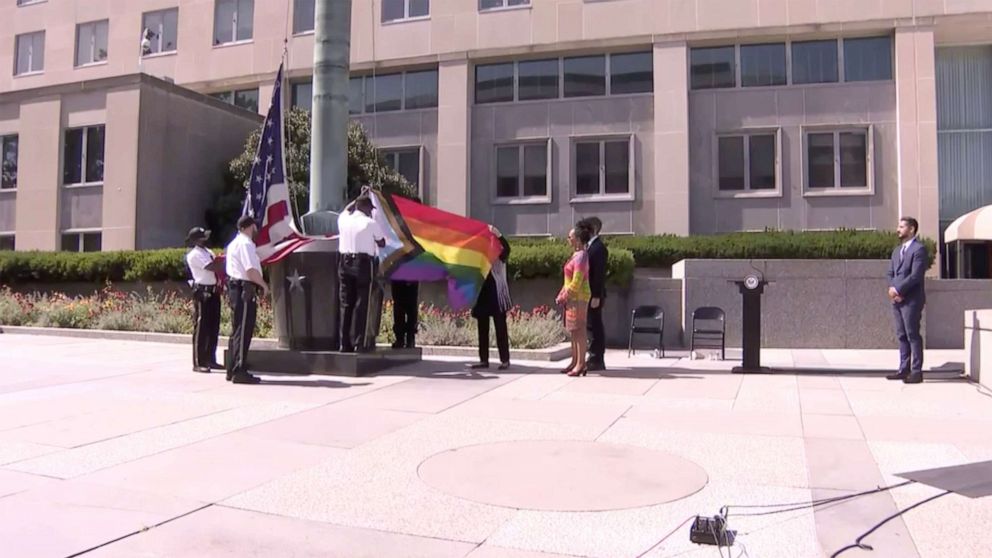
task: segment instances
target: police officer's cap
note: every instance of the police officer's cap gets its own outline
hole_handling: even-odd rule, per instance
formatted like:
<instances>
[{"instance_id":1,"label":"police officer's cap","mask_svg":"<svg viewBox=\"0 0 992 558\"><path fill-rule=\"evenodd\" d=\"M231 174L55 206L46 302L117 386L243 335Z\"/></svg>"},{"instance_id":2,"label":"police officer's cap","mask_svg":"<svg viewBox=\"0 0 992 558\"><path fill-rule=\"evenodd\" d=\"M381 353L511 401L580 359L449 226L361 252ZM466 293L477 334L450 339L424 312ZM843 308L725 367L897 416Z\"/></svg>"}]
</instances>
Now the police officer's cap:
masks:
<instances>
[{"instance_id":1,"label":"police officer's cap","mask_svg":"<svg viewBox=\"0 0 992 558\"><path fill-rule=\"evenodd\" d=\"M186 238L186 242L188 243L203 239L209 238L211 231L205 229L201 227L194 227L189 230Z\"/></svg>"}]
</instances>

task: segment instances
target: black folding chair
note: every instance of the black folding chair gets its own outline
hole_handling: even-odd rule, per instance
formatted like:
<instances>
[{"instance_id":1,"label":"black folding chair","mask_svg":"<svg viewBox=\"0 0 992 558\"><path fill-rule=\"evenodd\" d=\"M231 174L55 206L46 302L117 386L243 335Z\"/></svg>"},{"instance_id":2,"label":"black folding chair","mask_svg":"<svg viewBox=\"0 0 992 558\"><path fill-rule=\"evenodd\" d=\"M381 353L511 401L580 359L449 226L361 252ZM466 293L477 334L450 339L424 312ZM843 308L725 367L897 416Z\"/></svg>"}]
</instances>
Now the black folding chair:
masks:
<instances>
[{"instance_id":1,"label":"black folding chair","mask_svg":"<svg viewBox=\"0 0 992 558\"><path fill-rule=\"evenodd\" d=\"M725 313L723 309L716 307L701 307L692 312L692 326L690 346L690 351L694 351L696 347L707 348L719 348L721 352L721 360L725 360ZM703 322L701 325L696 322Z\"/></svg>"},{"instance_id":2,"label":"black folding chair","mask_svg":"<svg viewBox=\"0 0 992 558\"><path fill-rule=\"evenodd\" d=\"M665 356L665 350L663 337L664 329L664 313L661 307L648 305L638 307L632 311L628 347L628 357L636 352L633 347L633 339L635 334L653 334L658 336L658 348L663 359Z\"/></svg>"}]
</instances>

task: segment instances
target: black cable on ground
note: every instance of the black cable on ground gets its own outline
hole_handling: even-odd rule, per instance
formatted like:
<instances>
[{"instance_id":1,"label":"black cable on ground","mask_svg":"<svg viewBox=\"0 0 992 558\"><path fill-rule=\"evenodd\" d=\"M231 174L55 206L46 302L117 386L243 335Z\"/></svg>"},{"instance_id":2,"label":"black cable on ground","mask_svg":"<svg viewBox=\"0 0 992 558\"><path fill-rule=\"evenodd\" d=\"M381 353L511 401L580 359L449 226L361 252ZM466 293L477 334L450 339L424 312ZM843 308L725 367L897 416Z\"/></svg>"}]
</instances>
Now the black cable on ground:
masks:
<instances>
[{"instance_id":1,"label":"black cable on ground","mask_svg":"<svg viewBox=\"0 0 992 558\"><path fill-rule=\"evenodd\" d=\"M876 531L890 521L922 505L952 493L953 492L948 490L920 501L896 513L889 516L858 537L854 544L843 547L830 556L836 558L845 552L857 548L871 551L875 550L872 546L862 543L862 540Z\"/></svg>"},{"instance_id":2,"label":"black cable on ground","mask_svg":"<svg viewBox=\"0 0 992 558\"><path fill-rule=\"evenodd\" d=\"M844 501L864 496L883 492L911 484L916 481L908 480L901 483L878 488L857 493L805 502L798 502L779 504L757 505L725 505L720 510L720 514L726 517L730 517L730 508L774 508L785 507L788 509L782 509L764 512L750 513L738 513L733 515L740 517L753 517L771 515L812 508L822 505Z\"/></svg>"}]
</instances>

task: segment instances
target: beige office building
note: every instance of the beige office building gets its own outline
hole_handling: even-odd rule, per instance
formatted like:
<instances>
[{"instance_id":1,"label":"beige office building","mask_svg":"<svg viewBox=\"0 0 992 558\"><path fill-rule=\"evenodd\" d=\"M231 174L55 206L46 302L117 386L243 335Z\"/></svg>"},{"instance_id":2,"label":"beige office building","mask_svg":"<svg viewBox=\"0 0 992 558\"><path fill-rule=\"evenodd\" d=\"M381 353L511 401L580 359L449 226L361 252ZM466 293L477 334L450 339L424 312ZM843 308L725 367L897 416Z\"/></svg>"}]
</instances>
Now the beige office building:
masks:
<instances>
[{"instance_id":1,"label":"beige office building","mask_svg":"<svg viewBox=\"0 0 992 558\"><path fill-rule=\"evenodd\" d=\"M426 200L445 209L493 222L510 235L561 235L577 217L597 213L610 233L702 234L748 230L892 229L901 215L916 215L930 238L958 215L992 200L992 0L353 0L351 112L366 126L390 162L419 186ZM314 0L4 0L0 12L0 122L5 170L0 200L0 231L5 246L26 249L146 248L173 244L197 218L219 183L220 160L240 150L243 134L258 122L247 111L263 112L286 44L293 104L310 106Z\"/></svg>"}]
</instances>

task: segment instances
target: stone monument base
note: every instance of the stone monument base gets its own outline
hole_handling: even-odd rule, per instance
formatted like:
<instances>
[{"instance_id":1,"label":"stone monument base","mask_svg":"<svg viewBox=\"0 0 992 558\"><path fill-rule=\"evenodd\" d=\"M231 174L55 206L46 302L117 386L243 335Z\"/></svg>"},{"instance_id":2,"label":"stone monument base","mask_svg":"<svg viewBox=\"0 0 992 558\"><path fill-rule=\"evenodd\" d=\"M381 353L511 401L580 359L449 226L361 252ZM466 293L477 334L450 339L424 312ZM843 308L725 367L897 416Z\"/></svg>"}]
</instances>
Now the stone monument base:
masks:
<instances>
[{"instance_id":1,"label":"stone monument base","mask_svg":"<svg viewBox=\"0 0 992 558\"><path fill-rule=\"evenodd\" d=\"M283 349L267 349L249 350L247 358L249 371L253 373L263 373L314 375L333 375L357 377L375 374L387 369L418 363L422 357L422 349L388 349L366 353L346 353L327 351L299 351Z\"/></svg>"}]
</instances>

